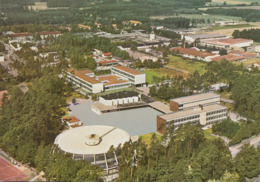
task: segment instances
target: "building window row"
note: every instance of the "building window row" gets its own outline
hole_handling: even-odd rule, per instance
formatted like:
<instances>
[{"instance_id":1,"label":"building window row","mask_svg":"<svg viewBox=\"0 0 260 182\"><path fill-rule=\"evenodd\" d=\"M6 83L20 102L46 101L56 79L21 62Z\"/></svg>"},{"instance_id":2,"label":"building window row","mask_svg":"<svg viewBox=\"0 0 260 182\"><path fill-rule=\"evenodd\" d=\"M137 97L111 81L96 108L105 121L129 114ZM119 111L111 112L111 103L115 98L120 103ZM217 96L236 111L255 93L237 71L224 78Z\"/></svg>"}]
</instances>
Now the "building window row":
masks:
<instances>
[{"instance_id":1,"label":"building window row","mask_svg":"<svg viewBox=\"0 0 260 182\"><path fill-rule=\"evenodd\" d=\"M207 116L206 121L208 121L220 118L225 117L226 117L226 114L221 114L219 115L208 117Z\"/></svg>"},{"instance_id":2,"label":"building window row","mask_svg":"<svg viewBox=\"0 0 260 182\"><path fill-rule=\"evenodd\" d=\"M200 115L193 115L195 116L191 116L183 118L177 119L170 121L172 123L176 123L183 122L195 119L200 117Z\"/></svg>"},{"instance_id":3,"label":"building window row","mask_svg":"<svg viewBox=\"0 0 260 182\"><path fill-rule=\"evenodd\" d=\"M208 116L220 113L226 112L226 109L222 109L220 110L209 112L208 111L206 115Z\"/></svg>"}]
</instances>

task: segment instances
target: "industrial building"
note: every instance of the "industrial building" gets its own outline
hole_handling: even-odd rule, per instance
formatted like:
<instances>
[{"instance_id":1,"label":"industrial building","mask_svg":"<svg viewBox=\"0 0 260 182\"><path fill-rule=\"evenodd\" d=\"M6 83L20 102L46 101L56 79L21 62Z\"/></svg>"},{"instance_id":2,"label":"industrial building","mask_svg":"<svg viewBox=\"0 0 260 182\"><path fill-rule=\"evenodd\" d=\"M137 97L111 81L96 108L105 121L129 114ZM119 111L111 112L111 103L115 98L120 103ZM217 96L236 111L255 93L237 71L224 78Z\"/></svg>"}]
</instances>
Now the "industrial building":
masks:
<instances>
[{"instance_id":1,"label":"industrial building","mask_svg":"<svg viewBox=\"0 0 260 182\"><path fill-rule=\"evenodd\" d=\"M200 40L200 41L204 40L217 39L223 39L228 38L230 37L224 34L196 34L194 35L186 35L185 37L185 41L190 42L188 43L192 43L196 40Z\"/></svg>"},{"instance_id":2,"label":"industrial building","mask_svg":"<svg viewBox=\"0 0 260 182\"><path fill-rule=\"evenodd\" d=\"M204 106L214 104L219 104L220 102L220 97L219 95L212 92L207 92L209 93L205 93L188 96L178 98L170 100L170 110L173 111L187 110L200 105Z\"/></svg>"},{"instance_id":3,"label":"industrial building","mask_svg":"<svg viewBox=\"0 0 260 182\"><path fill-rule=\"evenodd\" d=\"M118 154L112 151L108 151L112 145L115 148L122 145L126 142L130 142L130 135L125 131L121 129L110 126L96 125L92 126L84 126L65 131L57 136L54 143L56 147L54 151L65 154L69 156L75 160L84 160L103 169L108 173L112 170L116 170L118 167Z\"/></svg>"},{"instance_id":4,"label":"industrial building","mask_svg":"<svg viewBox=\"0 0 260 182\"><path fill-rule=\"evenodd\" d=\"M241 39L233 39L229 38L227 39L223 39L207 40L201 40L200 43L201 45L206 46L219 48L232 49L232 48L235 49L249 47L253 44L253 40L245 39L239 38Z\"/></svg>"},{"instance_id":5,"label":"industrial building","mask_svg":"<svg viewBox=\"0 0 260 182\"><path fill-rule=\"evenodd\" d=\"M212 104L214 105L203 106L201 105L188 110L184 110L171 113L158 116L157 117L157 132L163 134L165 133L168 127L173 126L176 128L183 125L188 123L195 124L199 123L200 124L204 126L207 125L213 124L213 123L221 121L227 118L227 108L224 106L217 104Z\"/></svg>"}]
</instances>

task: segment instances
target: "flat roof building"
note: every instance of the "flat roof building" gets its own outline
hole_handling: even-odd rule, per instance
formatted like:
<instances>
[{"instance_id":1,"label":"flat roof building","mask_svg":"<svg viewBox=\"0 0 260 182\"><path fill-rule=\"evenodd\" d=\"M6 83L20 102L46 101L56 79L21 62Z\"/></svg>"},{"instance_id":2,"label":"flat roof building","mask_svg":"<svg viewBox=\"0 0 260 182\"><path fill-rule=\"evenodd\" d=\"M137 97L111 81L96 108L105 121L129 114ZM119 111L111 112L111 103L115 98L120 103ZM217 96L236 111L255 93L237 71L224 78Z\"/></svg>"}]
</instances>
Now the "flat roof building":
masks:
<instances>
[{"instance_id":1,"label":"flat roof building","mask_svg":"<svg viewBox=\"0 0 260 182\"><path fill-rule=\"evenodd\" d=\"M92 165L96 165L108 172L118 167L118 158L117 160L118 155L114 152L110 152L109 150L112 145L115 148L121 144L122 145L126 142L130 142L130 136L128 133L121 129L110 126L95 125L93 126L84 126L69 130L63 132L57 136L54 143L56 146L56 151L70 156L75 160L84 160L92 164Z\"/></svg>"},{"instance_id":2,"label":"flat roof building","mask_svg":"<svg viewBox=\"0 0 260 182\"><path fill-rule=\"evenodd\" d=\"M167 128L173 125L175 129L177 126L181 126L187 123L196 124L198 123L202 125L209 125L223 120L227 118L227 108L224 106L217 104L212 104L214 105L202 106L195 107L192 109L179 111L171 113L158 116L157 117L157 132L163 134L166 132Z\"/></svg>"},{"instance_id":3,"label":"flat roof building","mask_svg":"<svg viewBox=\"0 0 260 182\"><path fill-rule=\"evenodd\" d=\"M251 46L253 44L253 40L245 39L239 38L241 39L233 39L229 38L227 39L223 39L207 40L201 40L200 44L206 46L221 48L227 48L225 49L236 48L242 48Z\"/></svg>"},{"instance_id":4,"label":"flat roof building","mask_svg":"<svg viewBox=\"0 0 260 182\"><path fill-rule=\"evenodd\" d=\"M136 86L145 84L145 74L139 71L123 66L117 65L119 66L116 66L112 67L111 72L113 74L127 79L132 83L130 84L136 85Z\"/></svg>"},{"instance_id":5,"label":"flat roof building","mask_svg":"<svg viewBox=\"0 0 260 182\"><path fill-rule=\"evenodd\" d=\"M72 84L76 85L86 91L92 93L98 93L103 91L104 90L103 83L97 80L96 79L93 72L88 70L80 71L76 70L72 68L68 68L70 69L67 69L67 74L66 79L72 83Z\"/></svg>"},{"instance_id":6,"label":"flat roof building","mask_svg":"<svg viewBox=\"0 0 260 182\"><path fill-rule=\"evenodd\" d=\"M111 90L116 89L123 88L131 86L131 82L125 78L120 77L115 75L102 75L104 76L99 76L95 78L102 83L103 83L104 87L104 90Z\"/></svg>"},{"instance_id":7,"label":"flat roof building","mask_svg":"<svg viewBox=\"0 0 260 182\"><path fill-rule=\"evenodd\" d=\"M194 107L196 107L200 105L205 106L205 105L218 104L220 103L220 97L219 95L212 92L207 92L209 93L205 93L188 96L178 98L170 100L170 110L173 111L177 111L190 109Z\"/></svg>"},{"instance_id":8,"label":"flat roof building","mask_svg":"<svg viewBox=\"0 0 260 182\"><path fill-rule=\"evenodd\" d=\"M187 35L185 36L185 40L192 43L193 42L196 40L201 40L216 39L221 39L228 38L230 37L224 34L196 34L194 35Z\"/></svg>"}]
</instances>

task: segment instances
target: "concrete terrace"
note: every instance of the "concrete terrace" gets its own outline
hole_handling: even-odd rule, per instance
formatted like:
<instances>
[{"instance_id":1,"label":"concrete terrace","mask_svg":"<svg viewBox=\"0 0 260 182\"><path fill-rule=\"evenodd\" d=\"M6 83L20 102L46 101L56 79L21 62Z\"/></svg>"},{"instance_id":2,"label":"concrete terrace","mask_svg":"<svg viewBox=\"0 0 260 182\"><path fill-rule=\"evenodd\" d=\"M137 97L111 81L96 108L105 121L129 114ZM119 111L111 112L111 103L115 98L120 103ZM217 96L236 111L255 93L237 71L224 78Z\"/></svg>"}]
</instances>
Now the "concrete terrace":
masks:
<instances>
[{"instance_id":1,"label":"concrete terrace","mask_svg":"<svg viewBox=\"0 0 260 182\"><path fill-rule=\"evenodd\" d=\"M72 111L72 114L78 118L82 121L84 125L104 125L117 127L124 130L129 133L130 136L137 136L149 133L156 132L156 117L157 115L161 115L162 113L151 108L150 107L134 109L116 112L107 113L100 115L98 115L91 110L91 102L86 102L88 103L77 104L79 105L73 105L70 107Z\"/></svg>"}]
</instances>

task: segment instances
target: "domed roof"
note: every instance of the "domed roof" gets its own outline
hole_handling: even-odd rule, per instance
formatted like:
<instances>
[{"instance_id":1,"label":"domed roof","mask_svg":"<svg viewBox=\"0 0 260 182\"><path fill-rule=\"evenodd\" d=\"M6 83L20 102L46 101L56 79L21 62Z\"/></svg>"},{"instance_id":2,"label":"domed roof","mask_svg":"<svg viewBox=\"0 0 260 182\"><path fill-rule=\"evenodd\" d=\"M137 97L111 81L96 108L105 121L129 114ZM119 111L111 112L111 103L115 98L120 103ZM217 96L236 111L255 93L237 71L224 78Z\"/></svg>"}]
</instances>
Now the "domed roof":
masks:
<instances>
[{"instance_id":1,"label":"domed roof","mask_svg":"<svg viewBox=\"0 0 260 182\"><path fill-rule=\"evenodd\" d=\"M67 153L87 155L92 154L99 154L106 153L112 145L116 148L119 144L123 144L130 141L130 136L128 133L121 129L110 126L95 125L93 126L84 126L68 130L63 132L56 137L55 142L61 150Z\"/></svg>"}]
</instances>

